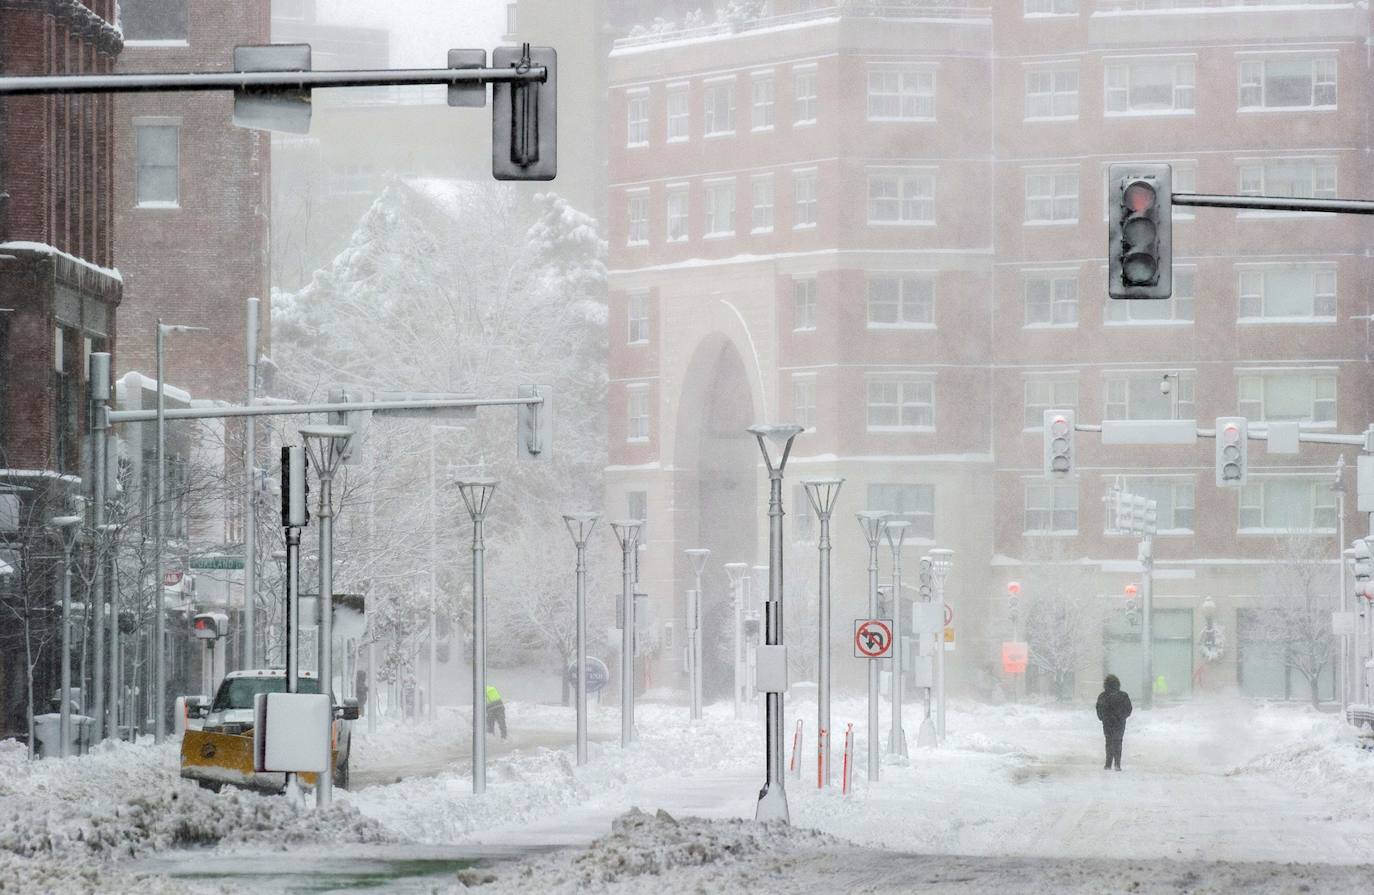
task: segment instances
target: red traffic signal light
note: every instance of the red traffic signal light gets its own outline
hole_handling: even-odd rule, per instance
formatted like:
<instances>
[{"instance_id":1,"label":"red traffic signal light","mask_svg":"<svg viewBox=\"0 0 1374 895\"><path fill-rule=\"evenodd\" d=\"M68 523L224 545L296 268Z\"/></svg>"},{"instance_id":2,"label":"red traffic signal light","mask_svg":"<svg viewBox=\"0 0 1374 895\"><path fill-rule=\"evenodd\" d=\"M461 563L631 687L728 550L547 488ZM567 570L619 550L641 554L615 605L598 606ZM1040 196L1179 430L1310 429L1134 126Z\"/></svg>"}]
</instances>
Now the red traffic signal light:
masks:
<instances>
[{"instance_id":1,"label":"red traffic signal light","mask_svg":"<svg viewBox=\"0 0 1374 895\"><path fill-rule=\"evenodd\" d=\"M1019 582L1011 581L1006 586L1009 596L1014 597L1018 596L1021 591L1021 586Z\"/></svg>"},{"instance_id":2,"label":"red traffic signal light","mask_svg":"<svg viewBox=\"0 0 1374 895\"><path fill-rule=\"evenodd\" d=\"M1168 299L1171 295L1171 167L1166 164L1133 164L1110 165L1108 177L1109 188L1115 192L1114 201L1109 201L1109 296L1114 299Z\"/></svg>"},{"instance_id":3,"label":"red traffic signal light","mask_svg":"<svg viewBox=\"0 0 1374 895\"><path fill-rule=\"evenodd\" d=\"M1243 418L1217 418L1216 423L1216 443L1215 472L1216 484L1221 487L1244 485L1247 475L1247 421Z\"/></svg>"}]
</instances>

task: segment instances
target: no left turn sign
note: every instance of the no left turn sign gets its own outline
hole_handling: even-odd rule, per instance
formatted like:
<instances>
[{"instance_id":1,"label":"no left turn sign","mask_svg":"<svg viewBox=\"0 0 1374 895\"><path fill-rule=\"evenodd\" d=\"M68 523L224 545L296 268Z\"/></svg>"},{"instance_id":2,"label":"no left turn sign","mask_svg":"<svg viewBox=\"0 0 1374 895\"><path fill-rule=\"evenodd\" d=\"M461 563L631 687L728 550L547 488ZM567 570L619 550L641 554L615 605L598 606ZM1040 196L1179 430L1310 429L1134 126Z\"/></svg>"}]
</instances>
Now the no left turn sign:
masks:
<instances>
[{"instance_id":1,"label":"no left turn sign","mask_svg":"<svg viewBox=\"0 0 1374 895\"><path fill-rule=\"evenodd\" d=\"M891 654L892 640L892 623L890 619L861 619L855 621L854 654L857 658L876 659L889 658Z\"/></svg>"}]
</instances>

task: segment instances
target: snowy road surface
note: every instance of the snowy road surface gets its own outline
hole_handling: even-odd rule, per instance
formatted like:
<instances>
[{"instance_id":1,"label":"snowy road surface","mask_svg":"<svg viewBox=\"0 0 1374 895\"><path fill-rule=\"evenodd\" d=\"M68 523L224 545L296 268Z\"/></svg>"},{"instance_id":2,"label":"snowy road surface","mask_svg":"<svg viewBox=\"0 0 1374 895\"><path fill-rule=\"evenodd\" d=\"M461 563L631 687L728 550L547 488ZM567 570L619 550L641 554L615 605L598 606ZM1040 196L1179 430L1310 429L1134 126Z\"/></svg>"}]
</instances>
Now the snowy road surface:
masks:
<instances>
[{"instance_id":1,"label":"snowy road surface","mask_svg":"<svg viewBox=\"0 0 1374 895\"><path fill-rule=\"evenodd\" d=\"M1374 755L1354 749L1352 732L1333 715L1239 699L1203 700L1136 714L1127 729L1123 773L1102 770L1100 731L1089 707L953 705L949 743L939 750L913 750L910 766L885 766L876 786L865 780L864 739L858 739L854 794L814 789L814 702L790 700L788 714L805 719L803 779L787 781L795 833L766 832L749 822L762 776L761 724L754 712L738 726L726 705L708 706L706 721L691 725L682 706L644 704L638 714L639 741L625 753L618 747L618 714L608 706L593 713L591 762L576 769L571 755L572 717L566 708L514 704L511 743L493 743L487 794L472 796L467 764L468 729L455 711L432 725L383 727L373 736L355 734L355 792L341 793L320 847L310 816L294 817L275 800L242 794L210 795L175 780L175 750L122 745L85 758L31 765L15 752L1 752L0 878L34 869L6 857L54 855L78 870L95 860L102 891L156 891L130 874L153 874L156 885L218 891L241 885L260 891L428 891L464 880L499 893L530 872L546 882L525 891L599 889L654 892L759 885L765 891L834 883L841 868L866 867L861 891L898 891L920 886L951 891L1125 891L1281 891L1371 891L1368 843L1374 838ZM606 836L616 819L633 807L704 821L658 822L670 840L684 829L705 840L698 863L661 865L648 844L626 855L624 842ZM127 805L151 793L185 822L139 820L131 832ZM838 727L865 714L862 699L840 699L833 712ZM774 844L751 852L736 840L759 834ZM45 841L33 813L48 811ZM913 733L920 707L907 708Z\"/></svg>"}]
</instances>

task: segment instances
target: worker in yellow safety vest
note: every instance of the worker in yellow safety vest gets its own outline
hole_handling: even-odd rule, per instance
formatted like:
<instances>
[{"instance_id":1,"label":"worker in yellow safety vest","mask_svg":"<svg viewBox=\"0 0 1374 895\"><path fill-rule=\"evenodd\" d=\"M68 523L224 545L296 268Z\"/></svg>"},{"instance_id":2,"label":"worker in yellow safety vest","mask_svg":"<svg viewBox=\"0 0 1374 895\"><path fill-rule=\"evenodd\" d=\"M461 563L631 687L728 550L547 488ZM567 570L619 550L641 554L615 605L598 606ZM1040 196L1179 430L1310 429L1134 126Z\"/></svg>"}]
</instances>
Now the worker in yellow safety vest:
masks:
<instances>
[{"instance_id":1,"label":"worker in yellow safety vest","mask_svg":"<svg viewBox=\"0 0 1374 895\"><path fill-rule=\"evenodd\" d=\"M494 686L487 685L485 691L487 729L488 734L494 733L499 723L502 741L507 739L507 726L504 705L499 692Z\"/></svg>"}]
</instances>

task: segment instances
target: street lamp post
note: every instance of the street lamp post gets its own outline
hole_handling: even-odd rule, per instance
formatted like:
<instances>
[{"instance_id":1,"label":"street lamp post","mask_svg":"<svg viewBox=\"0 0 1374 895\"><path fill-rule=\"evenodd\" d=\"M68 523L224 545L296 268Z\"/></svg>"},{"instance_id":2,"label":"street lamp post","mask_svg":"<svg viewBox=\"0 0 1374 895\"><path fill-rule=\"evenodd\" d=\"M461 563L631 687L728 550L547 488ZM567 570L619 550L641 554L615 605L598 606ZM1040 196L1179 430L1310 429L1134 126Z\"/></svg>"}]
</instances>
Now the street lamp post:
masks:
<instances>
[{"instance_id":1,"label":"street lamp post","mask_svg":"<svg viewBox=\"0 0 1374 895\"><path fill-rule=\"evenodd\" d=\"M575 513L562 516L575 545L577 556L576 568L575 639L576 695L576 759L579 766L587 763L586 649L586 572L585 555L587 542L599 518L598 513Z\"/></svg>"},{"instance_id":2,"label":"street lamp post","mask_svg":"<svg viewBox=\"0 0 1374 895\"><path fill-rule=\"evenodd\" d=\"M611 523L611 527L622 549L622 578L621 617L622 632L621 659L621 746L626 749L634 738L634 625L635 621L634 602L634 586L637 561L636 554L637 544L643 520L623 520Z\"/></svg>"},{"instance_id":3,"label":"street lamp post","mask_svg":"<svg viewBox=\"0 0 1374 895\"><path fill-rule=\"evenodd\" d=\"M487 478L462 481L457 484L473 524L473 570L472 574L473 604L472 624L473 628L473 746L472 751L473 773L472 785L474 794L483 794L486 788L485 739L486 734L485 661L484 524L484 519L497 484L496 480Z\"/></svg>"},{"instance_id":4,"label":"street lamp post","mask_svg":"<svg viewBox=\"0 0 1374 895\"><path fill-rule=\"evenodd\" d=\"M1344 618L1348 605L1348 595L1346 583L1346 565L1340 554L1345 549L1344 517L1345 513L1345 496L1346 490L1343 479L1344 468L1346 464L1342 453L1338 458L1332 483L1329 489L1337 495L1337 543L1339 575L1339 609ZM1340 673L1338 681L1342 711L1344 712L1350 701L1350 637L1343 633L1340 638Z\"/></svg>"},{"instance_id":5,"label":"street lamp post","mask_svg":"<svg viewBox=\"0 0 1374 895\"><path fill-rule=\"evenodd\" d=\"M102 561L107 562L109 607L108 636L109 644L107 684L108 694L106 709L108 714L107 735L120 739L120 706L123 701L121 648L119 626L119 610L117 566L118 535L121 525L106 522L96 527L97 535L102 538L107 555Z\"/></svg>"},{"instance_id":6,"label":"street lamp post","mask_svg":"<svg viewBox=\"0 0 1374 895\"><path fill-rule=\"evenodd\" d=\"M702 573L711 551L707 548L695 548L685 550L686 555L692 560L695 576L695 593L688 601L687 621L688 641L688 651L690 666L689 684L690 688L690 720L698 720L702 719L703 703L703 682L701 630L702 606Z\"/></svg>"},{"instance_id":7,"label":"street lamp post","mask_svg":"<svg viewBox=\"0 0 1374 895\"><path fill-rule=\"evenodd\" d=\"M61 618L61 653L59 721L60 757L67 758L70 751L71 712L71 647L70 643L71 625L71 557L79 531L80 517L72 515L52 517L48 525L56 531L62 539L64 566Z\"/></svg>"},{"instance_id":8,"label":"street lamp post","mask_svg":"<svg viewBox=\"0 0 1374 895\"><path fill-rule=\"evenodd\" d=\"M946 732L946 699L944 627L945 583L952 568L954 550L947 548L933 548L929 552L936 601L941 613L941 625L935 642L937 695L936 702L936 723L938 742L944 742Z\"/></svg>"},{"instance_id":9,"label":"street lamp post","mask_svg":"<svg viewBox=\"0 0 1374 895\"><path fill-rule=\"evenodd\" d=\"M745 675L742 669L743 658L742 653L743 648L744 602L743 587L748 567L747 563L738 562L724 564L730 583L735 616L733 666L733 706L735 720L742 718L742 691L745 681Z\"/></svg>"},{"instance_id":10,"label":"street lamp post","mask_svg":"<svg viewBox=\"0 0 1374 895\"><path fill-rule=\"evenodd\" d=\"M154 688L152 707L155 715L154 728L154 741L159 744L164 740L166 729L166 688L165 601L163 575L165 496L165 403L164 344L166 334L208 331L206 327L183 325L167 324L158 318L155 341L155 373L157 382L155 464L156 469L154 523L154 660Z\"/></svg>"},{"instance_id":11,"label":"street lamp post","mask_svg":"<svg viewBox=\"0 0 1374 895\"><path fill-rule=\"evenodd\" d=\"M243 577L244 582L243 647L241 655L241 667L247 669L257 668L256 649L257 618L256 613L257 590L256 515L258 496L258 478L256 466L256 417L249 416L245 419L244 440L244 554ZM247 367L246 405L251 407L256 401L259 316L259 299L251 296L246 303L245 348Z\"/></svg>"},{"instance_id":12,"label":"street lamp post","mask_svg":"<svg viewBox=\"0 0 1374 895\"><path fill-rule=\"evenodd\" d=\"M901 587L902 589L901 551L906 531L911 523L905 520L892 520L885 523L884 534L892 554L892 608L893 670L891 680L891 724L888 747L888 756L899 759L907 759L909 755L902 720L903 681L905 669L905 655L903 634Z\"/></svg>"},{"instance_id":13,"label":"street lamp post","mask_svg":"<svg viewBox=\"0 0 1374 895\"><path fill-rule=\"evenodd\" d=\"M90 397L93 405L92 424L92 476L92 529L98 533L104 528L107 475L106 465L108 428L106 409L110 396L111 355L107 352L93 352L90 357ZM93 595L94 672L92 684L93 696L94 740L99 741L105 737L105 646L104 614L106 602L105 564L99 550L101 540L99 534L94 542Z\"/></svg>"},{"instance_id":14,"label":"street lamp post","mask_svg":"<svg viewBox=\"0 0 1374 895\"><path fill-rule=\"evenodd\" d=\"M868 578L868 615L870 619L877 619L880 613L878 588L879 572L878 552L890 512L869 510L857 513L858 521L864 533L869 549ZM880 669L876 660L868 660L868 779L872 782L878 781L880 776L880 750L878 737L880 689Z\"/></svg>"},{"instance_id":15,"label":"street lamp post","mask_svg":"<svg viewBox=\"0 0 1374 895\"><path fill-rule=\"evenodd\" d=\"M319 610L317 675L322 693L333 694L332 631L333 593L332 572L333 509L332 502L332 481L343 459L343 454L353 430L349 426L336 425L302 426L299 431L320 481L320 493L318 510L320 533L319 562L319 591L317 603ZM318 778L316 796L318 807L328 807L332 802L332 757ZM332 743L332 710L329 727L326 733Z\"/></svg>"},{"instance_id":16,"label":"street lamp post","mask_svg":"<svg viewBox=\"0 0 1374 895\"><path fill-rule=\"evenodd\" d=\"M818 787L830 786L830 749L831 619L831 553L830 524L832 513L844 480L839 478L804 479L803 484L809 501L819 520L819 573L818 596L819 602L818 657Z\"/></svg>"},{"instance_id":17,"label":"street lamp post","mask_svg":"<svg viewBox=\"0 0 1374 895\"><path fill-rule=\"evenodd\" d=\"M756 436L769 477L769 586L764 615L765 629L765 647L768 655L767 678L764 683L766 718L765 722L766 778L756 808L756 821L776 820L791 823L784 785L783 715L786 680L786 655L783 640L783 517L782 486L784 469L795 437L802 431L802 427L794 424L762 425L750 426L747 431ZM769 441L781 446L781 454L775 464L769 453ZM760 661L760 671L765 664Z\"/></svg>"}]
</instances>

